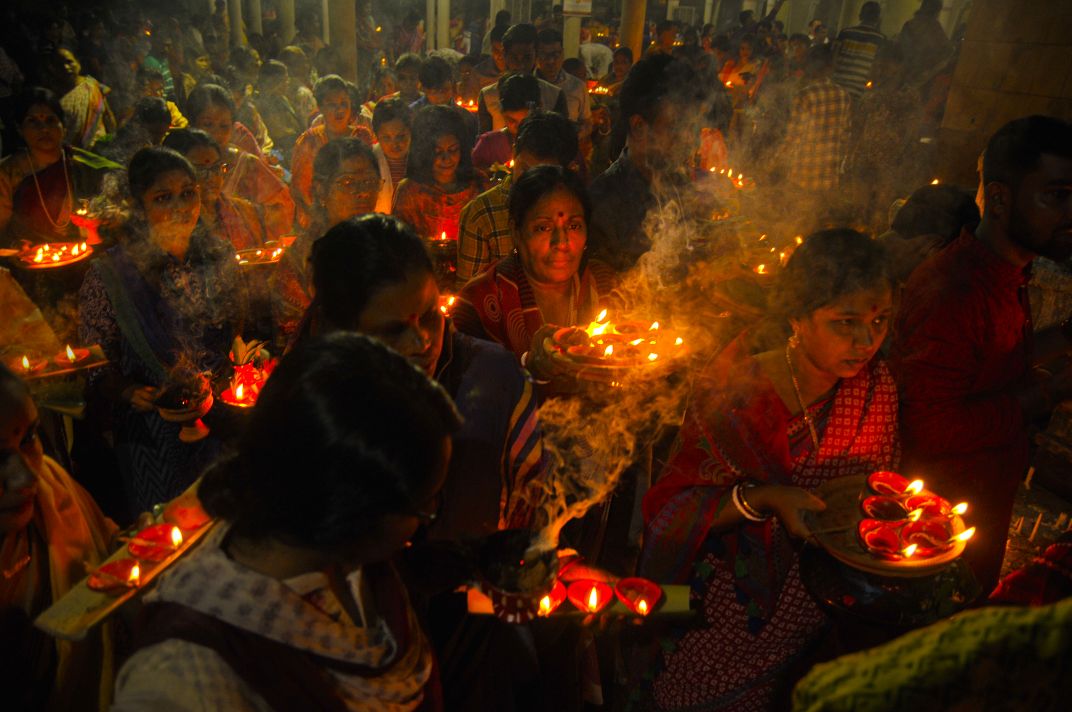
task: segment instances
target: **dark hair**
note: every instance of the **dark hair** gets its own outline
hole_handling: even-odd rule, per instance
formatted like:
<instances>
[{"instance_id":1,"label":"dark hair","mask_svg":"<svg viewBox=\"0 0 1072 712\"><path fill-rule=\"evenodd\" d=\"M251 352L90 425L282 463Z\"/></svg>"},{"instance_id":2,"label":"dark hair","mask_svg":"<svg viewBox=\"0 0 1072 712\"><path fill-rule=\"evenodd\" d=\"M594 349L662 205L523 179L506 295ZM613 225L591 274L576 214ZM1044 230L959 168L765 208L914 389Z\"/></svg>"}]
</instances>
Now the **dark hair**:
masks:
<instances>
[{"instance_id":1,"label":"dark hair","mask_svg":"<svg viewBox=\"0 0 1072 712\"><path fill-rule=\"evenodd\" d=\"M313 89L313 93L318 105L325 100L329 94L340 92L350 93L346 83L340 76L333 74L329 74L318 79L314 85Z\"/></svg>"},{"instance_id":2,"label":"dark hair","mask_svg":"<svg viewBox=\"0 0 1072 712\"><path fill-rule=\"evenodd\" d=\"M633 52L631 48L626 46L621 46L613 51L613 57L624 56L632 63L634 58Z\"/></svg>"},{"instance_id":3,"label":"dark hair","mask_svg":"<svg viewBox=\"0 0 1072 712\"><path fill-rule=\"evenodd\" d=\"M591 204L587 190L578 175L572 171L557 165L540 165L528 169L512 184L508 199L509 220L515 225L521 225L528 213L541 198L559 188L564 188L572 194L581 202L586 224L590 222Z\"/></svg>"},{"instance_id":4,"label":"dark hair","mask_svg":"<svg viewBox=\"0 0 1072 712\"><path fill-rule=\"evenodd\" d=\"M728 35L724 34L718 34L713 38L712 43L713 48L723 52L729 52L732 48L732 44Z\"/></svg>"},{"instance_id":5,"label":"dark hair","mask_svg":"<svg viewBox=\"0 0 1072 712\"><path fill-rule=\"evenodd\" d=\"M757 47L757 39L755 34L746 34L740 38L738 45L738 49L742 45L746 44L753 49Z\"/></svg>"},{"instance_id":6,"label":"dark hair","mask_svg":"<svg viewBox=\"0 0 1072 712\"><path fill-rule=\"evenodd\" d=\"M258 79L258 84L262 88L269 84L273 84L280 81L289 74L287 67L282 61L272 59L267 61L261 66Z\"/></svg>"},{"instance_id":7,"label":"dark hair","mask_svg":"<svg viewBox=\"0 0 1072 712\"><path fill-rule=\"evenodd\" d=\"M13 103L13 117L16 123L21 125L32 107L39 104L47 106L62 122L65 118L65 113L57 95L47 88L41 87L32 87L19 94Z\"/></svg>"},{"instance_id":8,"label":"dark hair","mask_svg":"<svg viewBox=\"0 0 1072 712\"><path fill-rule=\"evenodd\" d=\"M313 164L312 180L314 185L321 184L331 181L337 174L343 161L355 157L361 157L368 161L379 176L379 163L370 147L362 140L352 137L347 137L331 140L317 151Z\"/></svg>"},{"instance_id":9,"label":"dark hair","mask_svg":"<svg viewBox=\"0 0 1072 712\"><path fill-rule=\"evenodd\" d=\"M404 100L394 97L377 103L373 112L372 124L374 132L378 132L383 125L391 121L402 121L407 128L412 128L413 113Z\"/></svg>"},{"instance_id":10,"label":"dark hair","mask_svg":"<svg viewBox=\"0 0 1072 712\"><path fill-rule=\"evenodd\" d=\"M524 23L512 25L505 33L502 38L502 42L505 50L509 51L510 48L518 44L527 44L536 45L538 38L538 32L534 24Z\"/></svg>"},{"instance_id":11,"label":"dark hair","mask_svg":"<svg viewBox=\"0 0 1072 712\"><path fill-rule=\"evenodd\" d=\"M289 45L281 49L278 54L278 58L291 70L298 68L301 63L305 63L307 69L310 65L309 58L302 48L294 45Z\"/></svg>"},{"instance_id":12,"label":"dark hair","mask_svg":"<svg viewBox=\"0 0 1072 712\"><path fill-rule=\"evenodd\" d=\"M180 153L170 148L158 147L148 147L138 150L131 159L127 170L130 193L139 203L143 196L158 176L169 171L178 170L186 172L190 178L196 180L195 170L188 160Z\"/></svg>"},{"instance_id":13,"label":"dark hair","mask_svg":"<svg viewBox=\"0 0 1072 712\"><path fill-rule=\"evenodd\" d=\"M505 75L498 80L497 87L499 95L501 111L514 111L527 108L531 109L540 107L541 103L540 85L536 77L529 74L514 73Z\"/></svg>"},{"instance_id":14,"label":"dark hair","mask_svg":"<svg viewBox=\"0 0 1072 712\"><path fill-rule=\"evenodd\" d=\"M563 36L561 32L552 27L546 27L538 32L537 37L537 45L544 45L563 44Z\"/></svg>"},{"instance_id":15,"label":"dark hair","mask_svg":"<svg viewBox=\"0 0 1072 712\"><path fill-rule=\"evenodd\" d=\"M941 12L943 5L942 0L922 0L920 7L917 11L916 15L936 15Z\"/></svg>"},{"instance_id":16,"label":"dark hair","mask_svg":"<svg viewBox=\"0 0 1072 712\"><path fill-rule=\"evenodd\" d=\"M677 23L672 20L665 20L659 22L656 26L655 32L656 36L672 29L676 31L678 27Z\"/></svg>"},{"instance_id":17,"label":"dark hair","mask_svg":"<svg viewBox=\"0 0 1072 712\"><path fill-rule=\"evenodd\" d=\"M788 39L788 43L801 43L805 45L810 47L811 40L806 34L800 33L792 33Z\"/></svg>"},{"instance_id":18,"label":"dark hair","mask_svg":"<svg viewBox=\"0 0 1072 712\"><path fill-rule=\"evenodd\" d=\"M194 148L202 147L214 149L222 158L224 154L218 143L206 132L200 129L192 128L172 130L163 140L162 146L173 150L185 156Z\"/></svg>"},{"instance_id":19,"label":"dark hair","mask_svg":"<svg viewBox=\"0 0 1072 712\"><path fill-rule=\"evenodd\" d=\"M420 67L422 63L420 56L414 53L404 53L396 59L394 66L396 73L406 69L415 69L419 72Z\"/></svg>"},{"instance_id":20,"label":"dark hair","mask_svg":"<svg viewBox=\"0 0 1072 712\"><path fill-rule=\"evenodd\" d=\"M746 10L739 13L739 21L741 25L745 25L752 20L754 14L754 10Z\"/></svg>"},{"instance_id":21,"label":"dark hair","mask_svg":"<svg viewBox=\"0 0 1072 712\"><path fill-rule=\"evenodd\" d=\"M854 230L840 228L819 231L809 236L793 254L780 275L770 299L771 310L774 315L786 318L801 318L849 294L884 284L892 289L893 283L889 270L886 253L881 244Z\"/></svg>"},{"instance_id":22,"label":"dark hair","mask_svg":"<svg viewBox=\"0 0 1072 712\"><path fill-rule=\"evenodd\" d=\"M433 266L423 242L407 224L395 217L378 213L348 219L334 226L313 243L311 257L314 290L321 315L329 328L354 330L369 302L375 294L387 286L400 283L413 273L433 274Z\"/></svg>"},{"instance_id":23,"label":"dark hair","mask_svg":"<svg viewBox=\"0 0 1072 712\"><path fill-rule=\"evenodd\" d=\"M141 85L145 85L152 81L164 81L164 75L160 70L148 68L143 66L138 69L136 73L136 80Z\"/></svg>"},{"instance_id":24,"label":"dark hair","mask_svg":"<svg viewBox=\"0 0 1072 712\"><path fill-rule=\"evenodd\" d=\"M627 119L634 115L641 115L649 125L653 123L663 103L668 102L675 104L682 111L687 111L690 105L699 103L702 98L702 90L695 71L689 64L664 55L657 54L640 60L634 64L623 82L619 97L621 117Z\"/></svg>"},{"instance_id":25,"label":"dark hair","mask_svg":"<svg viewBox=\"0 0 1072 712\"><path fill-rule=\"evenodd\" d=\"M859 12L859 19L868 22L873 22L879 20L881 13L881 7L879 3L871 0L863 4Z\"/></svg>"},{"instance_id":26,"label":"dark hair","mask_svg":"<svg viewBox=\"0 0 1072 712\"><path fill-rule=\"evenodd\" d=\"M511 20L511 15L510 11L505 9L497 11L494 21L494 27L503 27L504 29L508 27Z\"/></svg>"},{"instance_id":27,"label":"dark hair","mask_svg":"<svg viewBox=\"0 0 1072 712\"><path fill-rule=\"evenodd\" d=\"M501 42L506 32L510 27L506 25L497 25L490 30L489 39L489 43Z\"/></svg>"},{"instance_id":28,"label":"dark hair","mask_svg":"<svg viewBox=\"0 0 1072 712\"><path fill-rule=\"evenodd\" d=\"M586 79L586 67L580 58L574 57L564 59L562 67L565 72L576 75L579 71Z\"/></svg>"},{"instance_id":29,"label":"dark hair","mask_svg":"<svg viewBox=\"0 0 1072 712\"><path fill-rule=\"evenodd\" d=\"M475 66L479 63L479 57L474 55L464 55L458 59L457 63L460 68L462 65Z\"/></svg>"},{"instance_id":30,"label":"dark hair","mask_svg":"<svg viewBox=\"0 0 1072 712\"><path fill-rule=\"evenodd\" d=\"M520 123L515 141L514 154L527 152L541 159L552 159L563 167L567 167L577 158L579 150L577 135L572 123L566 117L554 112L534 111Z\"/></svg>"},{"instance_id":31,"label":"dark hair","mask_svg":"<svg viewBox=\"0 0 1072 712\"><path fill-rule=\"evenodd\" d=\"M274 539L286 544L344 556L363 536L376 535L380 517L393 513L411 513L419 505L442 460L441 442L459 428L460 417L443 389L400 356L375 340L353 333L338 333L306 340L283 358L264 388L240 438L236 453L205 473L198 495L208 514L230 521L234 533L255 540Z\"/></svg>"},{"instance_id":32,"label":"dark hair","mask_svg":"<svg viewBox=\"0 0 1072 712\"><path fill-rule=\"evenodd\" d=\"M236 106L229 90L215 84L199 84L189 94L186 104L186 115L192 123L196 123L199 116L211 107L215 107L227 109L233 117L236 112Z\"/></svg>"},{"instance_id":33,"label":"dark hair","mask_svg":"<svg viewBox=\"0 0 1072 712\"><path fill-rule=\"evenodd\" d=\"M891 229L904 238L910 238L921 235L937 235L942 238L941 245L947 244L956 239L965 228L973 233L980 220L980 214L973 195L968 191L952 185L928 185L914 191L905 203L897 212L891 224Z\"/></svg>"},{"instance_id":34,"label":"dark hair","mask_svg":"<svg viewBox=\"0 0 1072 712\"><path fill-rule=\"evenodd\" d=\"M170 125L172 118L166 102L163 98L154 96L146 96L138 99L133 108L133 119L143 126L151 126Z\"/></svg>"},{"instance_id":35,"label":"dark hair","mask_svg":"<svg viewBox=\"0 0 1072 712\"><path fill-rule=\"evenodd\" d=\"M983 183L998 182L1006 184L1016 189L1026 175L1036 169L1042 156L1046 153L1072 160L1072 125L1061 119L1048 116L1034 115L1011 121L1000 128L989 140L983 156Z\"/></svg>"},{"instance_id":36,"label":"dark hair","mask_svg":"<svg viewBox=\"0 0 1072 712\"><path fill-rule=\"evenodd\" d=\"M830 45L818 45L810 48L806 55L804 63L805 70L808 74L812 74L826 70L833 64L833 53Z\"/></svg>"},{"instance_id":37,"label":"dark hair","mask_svg":"<svg viewBox=\"0 0 1072 712\"><path fill-rule=\"evenodd\" d=\"M434 55L426 58L421 65L418 75L418 78L422 86L428 88L438 88L449 82L453 82L453 71L449 63L444 58Z\"/></svg>"},{"instance_id":38,"label":"dark hair","mask_svg":"<svg viewBox=\"0 0 1072 712\"><path fill-rule=\"evenodd\" d=\"M412 122L412 141L407 160L406 177L423 184L430 185L434 183L433 171L435 156L435 144L439 137L448 134L458 139L460 146L460 160L456 173L456 182L465 183L474 178L474 170L471 157L473 139L462 115L451 107L428 105L418 110Z\"/></svg>"}]
</instances>

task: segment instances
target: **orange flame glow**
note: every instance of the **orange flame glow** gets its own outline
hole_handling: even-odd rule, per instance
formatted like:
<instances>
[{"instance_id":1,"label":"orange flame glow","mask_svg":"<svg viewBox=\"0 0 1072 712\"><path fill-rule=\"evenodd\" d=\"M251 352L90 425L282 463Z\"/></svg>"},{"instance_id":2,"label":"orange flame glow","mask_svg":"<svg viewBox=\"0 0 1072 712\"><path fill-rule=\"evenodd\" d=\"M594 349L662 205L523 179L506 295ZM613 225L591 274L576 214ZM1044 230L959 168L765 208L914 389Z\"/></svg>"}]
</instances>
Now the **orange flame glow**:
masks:
<instances>
[{"instance_id":1,"label":"orange flame glow","mask_svg":"<svg viewBox=\"0 0 1072 712\"><path fill-rule=\"evenodd\" d=\"M647 601L642 598L637 600L636 605L636 611L641 615L647 615L649 609Z\"/></svg>"},{"instance_id":2,"label":"orange flame glow","mask_svg":"<svg viewBox=\"0 0 1072 712\"><path fill-rule=\"evenodd\" d=\"M918 548L918 544L909 544L902 552L903 556L907 558L911 558Z\"/></svg>"},{"instance_id":3,"label":"orange flame glow","mask_svg":"<svg viewBox=\"0 0 1072 712\"><path fill-rule=\"evenodd\" d=\"M924 484L922 480L916 479L909 483L909 485L905 488L904 493L906 495L916 495L924 489Z\"/></svg>"},{"instance_id":4,"label":"orange flame glow","mask_svg":"<svg viewBox=\"0 0 1072 712\"><path fill-rule=\"evenodd\" d=\"M236 400L241 401L244 395L244 384L238 384L234 390L234 395Z\"/></svg>"},{"instance_id":5,"label":"orange flame glow","mask_svg":"<svg viewBox=\"0 0 1072 712\"><path fill-rule=\"evenodd\" d=\"M613 345L609 345L605 348L604 353L604 357L610 356L613 354L614 350Z\"/></svg>"},{"instance_id":6,"label":"orange flame glow","mask_svg":"<svg viewBox=\"0 0 1072 712\"><path fill-rule=\"evenodd\" d=\"M181 530L177 527L173 526L171 532L171 538L172 546L177 549L179 547L180 547L183 541L183 536Z\"/></svg>"},{"instance_id":7,"label":"orange flame glow","mask_svg":"<svg viewBox=\"0 0 1072 712\"><path fill-rule=\"evenodd\" d=\"M594 613L598 611L600 607L600 602L597 588L593 586L590 592L587 600L587 604L590 612Z\"/></svg>"},{"instance_id":8,"label":"orange flame glow","mask_svg":"<svg viewBox=\"0 0 1072 712\"><path fill-rule=\"evenodd\" d=\"M966 513L968 509L968 504L965 502L961 502L954 506L951 510L952 514L960 516Z\"/></svg>"},{"instance_id":9,"label":"orange flame glow","mask_svg":"<svg viewBox=\"0 0 1072 712\"><path fill-rule=\"evenodd\" d=\"M32 367L27 355L23 355L21 361L22 368L27 371Z\"/></svg>"},{"instance_id":10,"label":"orange flame glow","mask_svg":"<svg viewBox=\"0 0 1072 712\"><path fill-rule=\"evenodd\" d=\"M971 527L950 539L950 543L959 541L964 542L968 541L974 536L976 529L975 527Z\"/></svg>"},{"instance_id":11,"label":"orange flame glow","mask_svg":"<svg viewBox=\"0 0 1072 712\"><path fill-rule=\"evenodd\" d=\"M140 579L140 564L134 564L130 571L128 581L135 586L139 585Z\"/></svg>"},{"instance_id":12,"label":"orange flame glow","mask_svg":"<svg viewBox=\"0 0 1072 712\"><path fill-rule=\"evenodd\" d=\"M539 602L539 615L545 617L549 615L552 611L552 601L549 595L544 595Z\"/></svg>"},{"instance_id":13,"label":"orange flame glow","mask_svg":"<svg viewBox=\"0 0 1072 712\"><path fill-rule=\"evenodd\" d=\"M75 352L72 349L68 343L65 350L67 359L71 362L74 363L77 359Z\"/></svg>"}]
</instances>

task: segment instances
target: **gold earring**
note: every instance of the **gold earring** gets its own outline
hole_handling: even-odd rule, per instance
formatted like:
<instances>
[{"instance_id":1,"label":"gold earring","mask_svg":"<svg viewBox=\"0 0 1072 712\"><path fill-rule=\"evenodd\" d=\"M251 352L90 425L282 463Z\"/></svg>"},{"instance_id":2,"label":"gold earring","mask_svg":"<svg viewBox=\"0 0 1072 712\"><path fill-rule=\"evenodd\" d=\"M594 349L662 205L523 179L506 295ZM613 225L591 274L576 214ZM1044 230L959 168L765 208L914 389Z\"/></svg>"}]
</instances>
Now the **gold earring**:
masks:
<instances>
[{"instance_id":1,"label":"gold earring","mask_svg":"<svg viewBox=\"0 0 1072 712\"><path fill-rule=\"evenodd\" d=\"M795 350L800 346L800 338L798 333L795 330L792 335L788 339L788 343L789 347Z\"/></svg>"}]
</instances>

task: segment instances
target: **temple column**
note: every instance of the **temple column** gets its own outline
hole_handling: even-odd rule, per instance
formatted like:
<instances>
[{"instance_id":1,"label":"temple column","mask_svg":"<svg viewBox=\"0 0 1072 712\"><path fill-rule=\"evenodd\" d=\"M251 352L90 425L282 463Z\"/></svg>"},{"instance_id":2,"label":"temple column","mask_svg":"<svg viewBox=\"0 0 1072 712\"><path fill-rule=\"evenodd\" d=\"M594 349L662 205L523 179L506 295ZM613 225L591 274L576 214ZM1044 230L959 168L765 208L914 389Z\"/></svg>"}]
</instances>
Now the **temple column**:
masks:
<instances>
[{"instance_id":1,"label":"temple column","mask_svg":"<svg viewBox=\"0 0 1072 712\"><path fill-rule=\"evenodd\" d=\"M242 17L242 0L227 0L228 12L228 19L230 26L230 40L232 48L243 44Z\"/></svg>"},{"instance_id":2,"label":"temple column","mask_svg":"<svg viewBox=\"0 0 1072 712\"><path fill-rule=\"evenodd\" d=\"M639 61L645 48L642 46L646 8L646 0L622 0L622 13L619 37L621 46L631 47L635 59Z\"/></svg>"},{"instance_id":3,"label":"temple column","mask_svg":"<svg viewBox=\"0 0 1072 712\"><path fill-rule=\"evenodd\" d=\"M328 43L339 53L341 66L343 70L342 77L347 80L356 83L357 77L356 11L354 0L325 0L325 4L329 5L329 10L324 19L325 28L330 30Z\"/></svg>"},{"instance_id":4,"label":"temple column","mask_svg":"<svg viewBox=\"0 0 1072 712\"><path fill-rule=\"evenodd\" d=\"M251 33L263 35L262 12L261 0L246 0L246 4L248 19L247 25Z\"/></svg>"},{"instance_id":5,"label":"temple column","mask_svg":"<svg viewBox=\"0 0 1072 712\"><path fill-rule=\"evenodd\" d=\"M290 43L296 34L295 21L295 0L278 0L278 13L280 28L281 39L283 43ZM311 62L315 58L309 58Z\"/></svg>"}]
</instances>

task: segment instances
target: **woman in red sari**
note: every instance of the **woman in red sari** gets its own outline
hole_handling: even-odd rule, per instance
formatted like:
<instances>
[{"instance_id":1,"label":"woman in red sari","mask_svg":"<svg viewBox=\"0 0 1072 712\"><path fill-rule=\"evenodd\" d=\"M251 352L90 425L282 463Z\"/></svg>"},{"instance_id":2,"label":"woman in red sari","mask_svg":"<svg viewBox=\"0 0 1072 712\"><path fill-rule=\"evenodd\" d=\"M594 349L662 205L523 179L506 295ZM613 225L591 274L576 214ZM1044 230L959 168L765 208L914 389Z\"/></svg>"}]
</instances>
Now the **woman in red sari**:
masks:
<instances>
[{"instance_id":1,"label":"woman in red sari","mask_svg":"<svg viewBox=\"0 0 1072 712\"><path fill-rule=\"evenodd\" d=\"M705 626L679 632L662 651L651 692L655 709L767 710L791 681L791 670L823 631L825 616L803 588L791 538L809 536L801 514L826 507L811 491L828 480L897 466L897 391L884 362L873 360L887 332L892 309L892 287L881 246L852 230L829 230L813 234L792 256L772 297L774 310L793 333L773 349L753 355L743 336L712 361L697 383L683 426L662 476L644 499L646 533L639 573L662 582L691 583L702 604Z\"/></svg>"},{"instance_id":2,"label":"woman in red sari","mask_svg":"<svg viewBox=\"0 0 1072 712\"><path fill-rule=\"evenodd\" d=\"M396 189L392 214L411 225L420 237L427 238L438 238L445 235L446 239L457 240L462 208L487 188L486 180L472 165L473 138L460 115L447 106L425 106L416 114L413 121L411 148L408 155L406 175Z\"/></svg>"}]
</instances>

